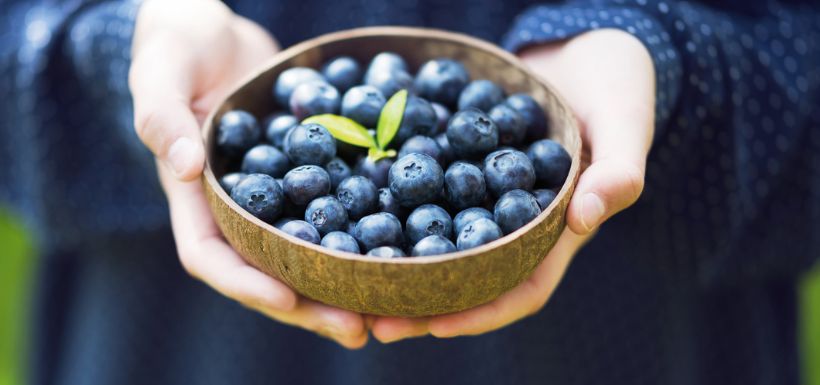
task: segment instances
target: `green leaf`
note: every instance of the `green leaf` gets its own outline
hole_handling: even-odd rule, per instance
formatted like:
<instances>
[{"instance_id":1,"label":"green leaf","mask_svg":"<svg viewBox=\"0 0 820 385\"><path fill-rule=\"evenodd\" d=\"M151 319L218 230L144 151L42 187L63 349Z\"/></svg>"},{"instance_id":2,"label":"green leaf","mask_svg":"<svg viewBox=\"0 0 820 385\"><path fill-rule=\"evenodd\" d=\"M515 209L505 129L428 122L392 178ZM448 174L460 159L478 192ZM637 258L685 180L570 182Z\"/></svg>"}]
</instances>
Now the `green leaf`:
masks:
<instances>
[{"instance_id":1,"label":"green leaf","mask_svg":"<svg viewBox=\"0 0 820 385\"><path fill-rule=\"evenodd\" d=\"M381 111L377 127L377 137L379 148L385 149L395 136L400 126L405 110L408 94L407 90L403 89L395 93L387 102Z\"/></svg>"},{"instance_id":2,"label":"green leaf","mask_svg":"<svg viewBox=\"0 0 820 385\"><path fill-rule=\"evenodd\" d=\"M393 157L397 156L397 152L393 149L384 150L377 148L370 148L368 152L368 157L371 161L375 162L383 158Z\"/></svg>"},{"instance_id":3,"label":"green leaf","mask_svg":"<svg viewBox=\"0 0 820 385\"><path fill-rule=\"evenodd\" d=\"M327 129L336 139L349 144L361 147L368 148L376 147L376 143L374 139L362 125L348 118L342 116L330 114L314 115L306 119L301 123L306 124L313 123L321 125Z\"/></svg>"}]
</instances>

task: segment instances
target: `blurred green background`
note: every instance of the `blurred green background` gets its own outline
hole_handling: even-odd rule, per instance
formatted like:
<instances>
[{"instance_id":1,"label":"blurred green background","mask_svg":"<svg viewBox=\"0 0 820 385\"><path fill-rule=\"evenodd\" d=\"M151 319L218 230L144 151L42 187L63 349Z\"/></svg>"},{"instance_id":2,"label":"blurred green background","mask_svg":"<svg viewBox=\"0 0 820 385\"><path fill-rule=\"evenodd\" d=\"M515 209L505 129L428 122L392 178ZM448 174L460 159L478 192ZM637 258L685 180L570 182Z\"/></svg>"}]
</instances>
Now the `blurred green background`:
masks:
<instances>
[{"instance_id":1,"label":"blurred green background","mask_svg":"<svg viewBox=\"0 0 820 385\"><path fill-rule=\"evenodd\" d=\"M26 359L28 352L25 342L28 334L29 316L27 305L30 301L33 269L35 260L35 253L29 238L20 224L9 212L0 209L0 385L24 385ZM800 333L803 355L804 378L807 385L820 385L820 265L802 281L800 292L803 313L801 317Z\"/></svg>"}]
</instances>

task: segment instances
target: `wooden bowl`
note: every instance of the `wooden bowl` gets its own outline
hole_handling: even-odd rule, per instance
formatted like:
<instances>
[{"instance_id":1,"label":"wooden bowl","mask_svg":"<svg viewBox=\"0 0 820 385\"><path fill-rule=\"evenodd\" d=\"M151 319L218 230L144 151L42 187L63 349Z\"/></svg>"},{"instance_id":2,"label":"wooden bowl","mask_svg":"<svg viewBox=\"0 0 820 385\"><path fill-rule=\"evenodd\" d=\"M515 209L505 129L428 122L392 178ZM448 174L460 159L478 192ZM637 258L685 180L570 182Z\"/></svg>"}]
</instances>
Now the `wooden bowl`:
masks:
<instances>
[{"instance_id":1,"label":"wooden bowl","mask_svg":"<svg viewBox=\"0 0 820 385\"><path fill-rule=\"evenodd\" d=\"M277 54L263 67L238 86L207 118L203 132L208 156L203 183L215 220L229 243L254 267L282 281L306 297L328 304L362 313L401 316L425 316L461 311L490 301L525 280L553 246L565 225L565 213L579 174L581 144L578 127L570 111L547 83L528 69L513 55L492 44L460 34L427 29L391 27L377 27L350 30L326 35L299 44ZM215 128L222 114L232 109L241 108L261 117L273 112L275 104L271 91L277 76L285 69L296 66L318 67L326 60L338 55L350 55L365 65L376 54L383 51L393 51L403 56L414 71L427 60L442 57L459 60L468 68L472 79L486 78L502 86L508 94L524 92L535 98L547 113L550 125L550 138L560 142L572 156L572 166L567 180L550 206L533 221L511 234L481 247L439 256L392 259L382 259L327 249L288 235L242 210L218 184L218 177L226 172L226 161L215 156Z\"/></svg>"}]
</instances>

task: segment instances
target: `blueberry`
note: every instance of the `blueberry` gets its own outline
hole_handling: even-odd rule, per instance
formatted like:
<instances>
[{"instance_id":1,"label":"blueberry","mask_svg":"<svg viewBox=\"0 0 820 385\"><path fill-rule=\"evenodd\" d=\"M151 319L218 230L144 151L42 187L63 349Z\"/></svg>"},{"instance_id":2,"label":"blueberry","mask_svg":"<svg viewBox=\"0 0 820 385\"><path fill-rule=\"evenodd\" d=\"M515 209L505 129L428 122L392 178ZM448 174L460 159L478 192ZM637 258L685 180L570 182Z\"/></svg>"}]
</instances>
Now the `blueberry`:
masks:
<instances>
[{"instance_id":1,"label":"blueberry","mask_svg":"<svg viewBox=\"0 0 820 385\"><path fill-rule=\"evenodd\" d=\"M413 256L430 256L450 253L456 251L456 246L447 238L437 235L431 235L422 239L414 245L411 254Z\"/></svg>"},{"instance_id":2,"label":"blueberry","mask_svg":"<svg viewBox=\"0 0 820 385\"><path fill-rule=\"evenodd\" d=\"M220 178L219 183L222 188L230 195L232 189L240 180L247 175L243 173L236 172L232 173L229 173Z\"/></svg>"},{"instance_id":3,"label":"blueberry","mask_svg":"<svg viewBox=\"0 0 820 385\"><path fill-rule=\"evenodd\" d=\"M541 211L537 201L533 195L523 190L513 190L502 195L496 203L494 210L494 220L506 235L523 226L539 215Z\"/></svg>"},{"instance_id":4,"label":"blueberry","mask_svg":"<svg viewBox=\"0 0 820 385\"><path fill-rule=\"evenodd\" d=\"M247 174L256 173L267 174L275 178L282 178L290 168L290 163L286 155L275 147L267 144L260 144L248 150L244 157L241 166L241 171Z\"/></svg>"},{"instance_id":5,"label":"blueberry","mask_svg":"<svg viewBox=\"0 0 820 385\"><path fill-rule=\"evenodd\" d=\"M406 140L398 153L398 158L400 158L411 153L419 153L429 155L441 164L443 161L443 156L442 151L436 140L428 136L417 135Z\"/></svg>"},{"instance_id":6,"label":"blueberry","mask_svg":"<svg viewBox=\"0 0 820 385\"><path fill-rule=\"evenodd\" d=\"M323 169L316 166L309 165L307 166L301 166L293 169L286 174L283 181L284 191L289 200L296 205L303 205L320 196L327 195L330 191L330 178L327 172Z\"/></svg>"},{"instance_id":7,"label":"blueberry","mask_svg":"<svg viewBox=\"0 0 820 385\"><path fill-rule=\"evenodd\" d=\"M285 114L278 114L271 117L267 122L265 135L268 142L282 149L284 142L284 138L290 129L298 125L298 120L293 115Z\"/></svg>"},{"instance_id":8,"label":"blueberry","mask_svg":"<svg viewBox=\"0 0 820 385\"><path fill-rule=\"evenodd\" d=\"M392 246L401 247L404 242L404 238L400 221L392 214L383 212L366 216L357 223L354 236L359 242L365 250L371 250L377 247L384 246Z\"/></svg>"},{"instance_id":9,"label":"blueberry","mask_svg":"<svg viewBox=\"0 0 820 385\"><path fill-rule=\"evenodd\" d=\"M556 192L552 190L546 189L540 189L533 191L533 195L534 195L542 211L546 209L556 197Z\"/></svg>"},{"instance_id":10,"label":"blueberry","mask_svg":"<svg viewBox=\"0 0 820 385\"><path fill-rule=\"evenodd\" d=\"M430 204L425 204L415 209L409 216L406 222L406 234L410 244L415 244L423 238L432 235L439 235L448 238L452 235L453 227L452 219L444 209L436 205Z\"/></svg>"},{"instance_id":11,"label":"blueberry","mask_svg":"<svg viewBox=\"0 0 820 385\"><path fill-rule=\"evenodd\" d=\"M294 89L289 102L290 110L297 119L301 120L313 115L326 114L335 114L339 109L341 102L340 95L336 88L324 81L311 81L300 85Z\"/></svg>"},{"instance_id":12,"label":"blueberry","mask_svg":"<svg viewBox=\"0 0 820 385\"><path fill-rule=\"evenodd\" d=\"M265 174L250 174L240 180L234 187L231 192L231 198L241 207L258 218L270 223L276 220L283 210L284 198L282 190L274 178Z\"/></svg>"},{"instance_id":13,"label":"blueberry","mask_svg":"<svg viewBox=\"0 0 820 385\"><path fill-rule=\"evenodd\" d=\"M458 250L465 250L485 244L501 238L503 235L501 228L496 223L489 219L485 218L479 218L467 224L458 234L456 241Z\"/></svg>"},{"instance_id":14,"label":"blueberry","mask_svg":"<svg viewBox=\"0 0 820 385\"><path fill-rule=\"evenodd\" d=\"M305 221L309 223L318 230L320 234L326 234L330 232L342 230L346 227L348 220L348 215L343 205L333 196L324 196L315 199L308 204L304 215Z\"/></svg>"},{"instance_id":15,"label":"blueberry","mask_svg":"<svg viewBox=\"0 0 820 385\"><path fill-rule=\"evenodd\" d=\"M429 102L416 96L410 95L408 97L404 112L398 131L390 144L395 148L401 145L409 138L416 135L433 136L436 130L437 119L435 111Z\"/></svg>"},{"instance_id":16,"label":"blueberry","mask_svg":"<svg viewBox=\"0 0 820 385\"><path fill-rule=\"evenodd\" d=\"M315 244L319 244L321 239L319 232L313 226L306 222L301 220L293 220L283 224L280 230L290 235Z\"/></svg>"},{"instance_id":17,"label":"blueberry","mask_svg":"<svg viewBox=\"0 0 820 385\"><path fill-rule=\"evenodd\" d=\"M412 76L406 72L401 70L374 69L367 72L365 76L365 84L375 87L388 99L395 93L402 89L406 89L410 90L412 86L413 80Z\"/></svg>"},{"instance_id":18,"label":"blueberry","mask_svg":"<svg viewBox=\"0 0 820 385\"><path fill-rule=\"evenodd\" d=\"M455 217L453 221L454 225L455 234L460 234L464 227L468 224L478 219L485 218L490 220L494 219L493 214L489 210L479 207L473 207L464 210L458 213Z\"/></svg>"},{"instance_id":19,"label":"blueberry","mask_svg":"<svg viewBox=\"0 0 820 385\"><path fill-rule=\"evenodd\" d=\"M435 133L437 134L444 133L446 130L447 124L451 116L451 113L448 108L438 103L430 103L433 108L436 115L436 128Z\"/></svg>"},{"instance_id":20,"label":"blueberry","mask_svg":"<svg viewBox=\"0 0 820 385\"><path fill-rule=\"evenodd\" d=\"M342 115L356 121L362 125L369 128L376 127L382 109L386 102L384 95L375 87L367 85L361 85L349 89L344 95L341 105L341 111Z\"/></svg>"},{"instance_id":21,"label":"blueberry","mask_svg":"<svg viewBox=\"0 0 820 385\"><path fill-rule=\"evenodd\" d=\"M386 187L388 184L388 179L389 171L394 162L391 158L383 158L375 162L369 157L365 156L361 157L354 168L354 175L361 175L371 180L376 186L378 188Z\"/></svg>"},{"instance_id":22,"label":"blueberry","mask_svg":"<svg viewBox=\"0 0 820 385\"><path fill-rule=\"evenodd\" d=\"M383 258L398 258L407 257L403 250L397 247L389 246L380 246L382 247L377 247L368 251L366 255L378 257Z\"/></svg>"},{"instance_id":23,"label":"blueberry","mask_svg":"<svg viewBox=\"0 0 820 385\"><path fill-rule=\"evenodd\" d=\"M357 221L349 220L345 228L345 232L353 236L355 235L355 230L357 223Z\"/></svg>"},{"instance_id":24,"label":"blueberry","mask_svg":"<svg viewBox=\"0 0 820 385\"><path fill-rule=\"evenodd\" d=\"M486 196L486 188L484 176L479 168L466 162L458 161L448 167L444 179L444 194L447 201L454 209L462 209L473 206L480 205L484 200Z\"/></svg>"},{"instance_id":25,"label":"blueberry","mask_svg":"<svg viewBox=\"0 0 820 385\"><path fill-rule=\"evenodd\" d=\"M527 151L527 154L533 165L539 185L548 188L554 188L562 186L568 175L571 164L571 157L563 147L557 142L547 139L542 139L531 144Z\"/></svg>"},{"instance_id":26,"label":"blueberry","mask_svg":"<svg viewBox=\"0 0 820 385\"><path fill-rule=\"evenodd\" d=\"M416 76L414 86L419 95L431 101L451 106L456 104L462 91L467 85L469 81L469 74L465 67L459 62L449 59L435 59L429 61L422 65Z\"/></svg>"},{"instance_id":27,"label":"blueberry","mask_svg":"<svg viewBox=\"0 0 820 385\"><path fill-rule=\"evenodd\" d=\"M348 56L343 56L332 59L322 67L322 73L325 79L332 85L341 92L344 92L360 82L362 77L362 70L358 62L354 59Z\"/></svg>"},{"instance_id":28,"label":"blueberry","mask_svg":"<svg viewBox=\"0 0 820 385\"><path fill-rule=\"evenodd\" d=\"M482 111L487 112L496 105L504 102L504 91L498 85L488 80L482 79L473 81L464 88L459 97L458 102L458 109L463 110L469 108L476 108Z\"/></svg>"},{"instance_id":29,"label":"blueberry","mask_svg":"<svg viewBox=\"0 0 820 385\"><path fill-rule=\"evenodd\" d=\"M441 153L442 165L446 165L453 161L456 157L450 145L445 132L437 135L434 138L441 149Z\"/></svg>"},{"instance_id":30,"label":"blueberry","mask_svg":"<svg viewBox=\"0 0 820 385\"><path fill-rule=\"evenodd\" d=\"M358 243L352 235L341 231L334 231L326 234L321 241L321 245L330 249L344 251L357 254L361 253Z\"/></svg>"},{"instance_id":31,"label":"blueberry","mask_svg":"<svg viewBox=\"0 0 820 385\"><path fill-rule=\"evenodd\" d=\"M221 150L230 155L240 155L260 141L261 133L261 129L255 117L246 111L240 110L231 110L222 115L219 124L217 136L217 145Z\"/></svg>"},{"instance_id":32,"label":"blueberry","mask_svg":"<svg viewBox=\"0 0 820 385\"><path fill-rule=\"evenodd\" d=\"M399 204L388 188L381 188L377 191L379 195L378 200L377 210L380 212L387 212L392 214L401 219L406 216L406 210L402 207Z\"/></svg>"},{"instance_id":33,"label":"blueberry","mask_svg":"<svg viewBox=\"0 0 820 385\"><path fill-rule=\"evenodd\" d=\"M402 71L406 72L408 69L406 62L400 55L392 52L383 52L374 56L368 68L368 72L377 70L398 71Z\"/></svg>"},{"instance_id":34,"label":"blueberry","mask_svg":"<svg viewBox=\"0 0 820 385\"><path fill-rule=\"evenodd\" d=\"M334 158L325 165L325 169L328 173L330 177L331 183L331 190L335 191L340 182L346 178L352 176L352 171L345 161L339 158Z\"/></svg>"},{"instance_id":35,"label":"blueberry","mask_svg":"<svg viewBox=\"0 0 820 385\"><path fill-rule=\"evenodd\" d=\"M401 205L407 207L413 207L426 203L434 201L442 189L444 181L443 171L437 162L430 155L414 153L398 159L391 167L388 176L388 184L391 192Z\"/></svg>"},{"instance_id":36,"label":"blueberry","mask_svg":"<svg viewBox=\"0 0 820 385\"><path fill-rule=\"evenodd\" d=\"M291 217L286 217L278 219L275 223L274 221L273 225L274 227L281 230L282 226L283 226L289 222L294 220L298 220L297 218Z\"/></svg>"},{"instance_id":37,"label":"blueberry","mask_svg":"<svg viewBox=\"0 0 820 385\"><path fill-rule=\"evenodd\" d=\"M487 114L473 108L456 112L448 124L446 135L449 143L454 153L458 156L465 158L473 158L482 156L496 149L499 135L497 127Z\"/></svg>"},{"instance_id":38,"label":"blueberry","mask_svg":"<svg viewBox=\"0 0 820 385\"><path fill-rule=\"evenodd\" d=\"M521 115L516 110L505 104L499 104L491 109L488 115L498 127L499 133L499 145L508 146L514 146L519 144L524 138L526 134L526 125Z\"/></svg>"},{"instance_id":39,"label":"blueberry","mask_svg":"<svg viewBox=\"0 0 820 385\"><path fill-rule=\"evenodd\" d=\"M545 138L548 131L548 123L545 112L541 107L530 95L521 93L512 95L507 98L505 103L517 111L523 118L527 133L526 140L533 141Z\"/></svg>"},{"instance_id":40,"label":"blueberry","mask_svg":"<svg viewBox=\"0 0 820 385\"><path fill-rule=\"evenodd\" d=\"M285 138L284 145L284 150L291 162L296 165L323 165L330 161L336 154L336 143L335 139L326 128L317 124L302 124L291 129Z\"/></svg>"},{"instance_id":41,"label":"blueberry","mask_svg":"<svg viewBox=\"0 0 820 385\"><path fill-rule=\"evenodd\" d=\"M487 155L484 161L484 175L488 190L498 197L511 190L520 189L527 191L531 190L535 183L535 171L532 164L526 154L519 150L499 150Z\"/></svg>"},{"instance_id":42,"label":"blueberry","mask_svg":"<svg viewBox=\"0 0 820 385\"><path fill-rule=\"evenodd\" d=\"M346 209L351 219L358 219L364 216L375 212L378 204L378 196L377 187L368 179L362 176L352 176L342 180L336 190L336 195L338 199Z\"/></svg>"},{"instance_id":43,"label":"blueberry","mask_svg":"<svg viewBox=\"0 0 820 385\"><path fill-rule=\"evenodd\" d=\"M293 67L282 72L277 79L274 88L274 96L278 104L283 107L288 107L291 95L296 87L304 83L312 81L323 81L324 79L321 74L312 68L302 67Z\"/></svg>"}]
</instances>

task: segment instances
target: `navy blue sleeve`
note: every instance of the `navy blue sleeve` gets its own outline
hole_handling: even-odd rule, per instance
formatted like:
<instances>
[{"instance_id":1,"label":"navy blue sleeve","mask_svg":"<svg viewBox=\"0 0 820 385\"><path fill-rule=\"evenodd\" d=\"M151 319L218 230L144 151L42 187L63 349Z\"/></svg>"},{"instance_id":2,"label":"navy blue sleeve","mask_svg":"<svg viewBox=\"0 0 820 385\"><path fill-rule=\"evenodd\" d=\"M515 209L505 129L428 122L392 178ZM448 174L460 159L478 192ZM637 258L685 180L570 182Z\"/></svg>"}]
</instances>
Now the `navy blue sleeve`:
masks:
<instances>
[{"instance_id":1,"label":"navy blue sleeve","mask_svg":"<svg viewBox=\"0 0 820 385\"><path fill-rule=\"evenodd\" d=\"M641 217L627 215L620 221L652 222L652 230L644 236L660 259L691 270L703 281L744 279L796 273L812 263L820 253L820 149L820 17L817 7L767 2L763 5L744 5L743 10L720 9L684 1L621 0L617 1L579 1L557 6L534 6L519 16L503 42L508 50L517 51L527 46L567 38L592 29L613 28L627 31L642 41L652 56L657 76L656 135L647 168L646 190L634 209Z\"/></svg>"}]
</instances>

